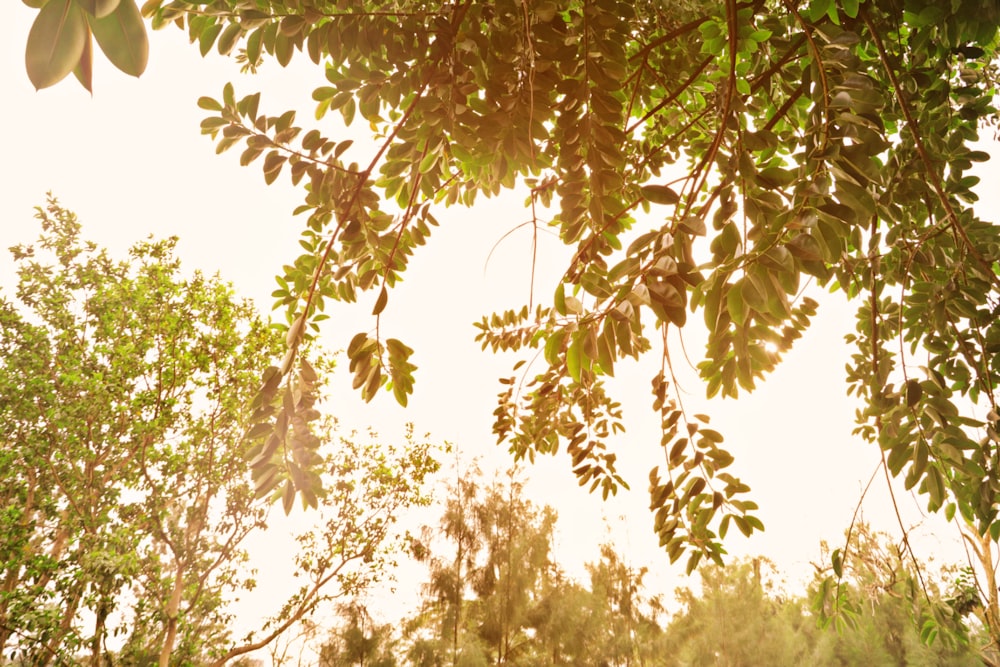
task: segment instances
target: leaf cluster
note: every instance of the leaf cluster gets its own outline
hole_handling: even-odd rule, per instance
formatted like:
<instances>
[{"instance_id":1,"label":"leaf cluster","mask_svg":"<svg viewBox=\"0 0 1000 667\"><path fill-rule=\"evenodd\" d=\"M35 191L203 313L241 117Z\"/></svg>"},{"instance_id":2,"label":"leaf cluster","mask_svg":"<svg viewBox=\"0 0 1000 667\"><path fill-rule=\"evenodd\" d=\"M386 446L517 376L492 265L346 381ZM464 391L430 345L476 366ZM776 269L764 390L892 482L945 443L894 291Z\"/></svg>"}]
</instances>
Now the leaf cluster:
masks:
<instances>
[{"instance_id":1,"label":"leaf cluster","mask_svg":"<svg viewBox=\"0 0 1000 667\"><path fill-rule=\"evenodd\" d=\"M145 25L135 0L24 0L25 4L39 9L27 38L25 64L29 78L37 90L56 84L72 72L83 87L92 93L94 42L117 69L133 76L139 76L144 72L148 58L148 39Z\"/></svg>"}]
</instances>

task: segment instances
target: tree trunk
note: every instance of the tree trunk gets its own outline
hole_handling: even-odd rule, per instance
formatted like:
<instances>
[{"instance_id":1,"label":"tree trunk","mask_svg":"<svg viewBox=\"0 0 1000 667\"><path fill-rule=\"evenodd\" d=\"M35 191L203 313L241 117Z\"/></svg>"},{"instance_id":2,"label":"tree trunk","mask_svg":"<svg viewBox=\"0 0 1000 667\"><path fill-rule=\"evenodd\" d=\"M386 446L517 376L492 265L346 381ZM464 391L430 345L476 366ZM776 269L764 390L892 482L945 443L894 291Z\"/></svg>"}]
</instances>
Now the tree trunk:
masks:
<instances>
[{"instance_id":1,"label":"tree trunk","mask_svg":"<svg viewBox=\"0 0 1000 667\"><path fill-rule=\"evenodd\" d=\"M176 566L174 586L166 611L166 624L164 641L159 658L159 667L168 667L176 639L178 626L178 616L184 585L185 568L182 561L178 560Z\"/></svg>"},{"instance_id":2,"label":"tree trunk","mask_svg":"<svg viewBox=\"0 0 1000 667\"><path fill-rule=\"evenodd\" d=\"M62 644L63 640L72 628L73 621L82 596L83 584L77 584L70 594L71 596L67 605L58 631L44 647L44 651L33 660L32 664L38 667L46 667L52 662L52 657L58 655L58 650Z\"/></svg>"},{"instance_id":3,"label":"tree trunk","mask_svg":"<svg viewBox=\"0 0 1000 667\"><path fill-rule=\"evenodd\" d=\"M110 600L105 597L99 604L97 611L95 620L94 635L91 644L91 656L90 663L91 667L101 667L101 649L106 630L105 626L110 606Z\"/></svg>"},{"instance_id":4,"label":"tree trunk","mask_svg":"<svg viewBox=\"0 0 1000 667\"><path fill-rule=\"evenodd\" d=\"M980 537L980 545L981 563L986 575L986 584L989 591L988 600L983 600L985 623L989 632L990 644L983 653L984 661L988 660L988 664L995 667L1000 664L1000 600L998 600L998 592L996 574L996 565L993 560L992 543L988 534Z\"/></svg>"}]
</instances>

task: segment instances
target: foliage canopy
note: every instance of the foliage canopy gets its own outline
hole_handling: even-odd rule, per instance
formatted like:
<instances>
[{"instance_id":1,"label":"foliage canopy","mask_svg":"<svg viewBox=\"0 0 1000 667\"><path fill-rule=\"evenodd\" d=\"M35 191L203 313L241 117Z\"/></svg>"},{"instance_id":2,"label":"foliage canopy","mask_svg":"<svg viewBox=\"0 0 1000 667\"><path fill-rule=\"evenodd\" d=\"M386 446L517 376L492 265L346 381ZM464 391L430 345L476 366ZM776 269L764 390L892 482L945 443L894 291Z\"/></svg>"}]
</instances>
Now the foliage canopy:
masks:
<instances>
[{"instance_id":1,"label":"foliage canopy","mask_svg":"<svg viewBox=\"0 0 1000 667\"><path fill-rule=\"evenodd\" d=\"M369 400L384 386L404 405L413 385L412 349L382 334L377 323L412 254L432 236L439 206L473 203L515 186L526 192L532 227L552 229L573 253L550 299L486 317L478 324L482 346L519 355L512 377L503 378L494 431L519 457L567 449L580 483L612 494L621 483L608 439L625 427L621 409L603 383L623 357L651 358L653 406L662 419L663 465L651 470L649 487L656 532L671 558L721 560L721 540L733 524L746 535L761 527L745 485L728 471L732 458L706 416L685 414L675 392L667 336L697 312L709 331L708 343L698 367L708 394L735 397L754 388L808 326L818 304L803 292L810 280L855 298L859 308L847 389L863 401L857 431L882 449L888 469L925 495L929 509L960 515L994 537L1000 536L995 391L1000 330L996 316L1000 238L994 225L975 216L972 165L989 157L972 145L985 123L993 122L998 9L993 0L684 0L498 0L494 1L149 0L141 9L154 27L181 26L201 50L232 54L250 71L265 61L308 57L324 76L312 91L318 122L330 113L369 126L378 145L370 156L323 130L296 125L294 113L264 114L259 92L241 97L227 84L218 99L202 97L203 131L216 139L219 151L240 147L242 164L258 162L269 184L285 172L304 189L302 255L284 268L275 297L288 316L288 353L277 375L290 373L300 342L314 329L328 300L354 301L360 291L375 291L374 329L356 334L347 349L355 387ZM28 68L38 68L33 46L46 39L61 54L82 29L55 31L46 22L58 7L92 20L110 7L129 16L134 1L31 0L43 6L28 41ZM308 497L314 491L308 476L295 475L294 486ZM46 84L61 72L46 64ZM114 49L97 39L114 63Z\"/></svg>"}]
</instances>

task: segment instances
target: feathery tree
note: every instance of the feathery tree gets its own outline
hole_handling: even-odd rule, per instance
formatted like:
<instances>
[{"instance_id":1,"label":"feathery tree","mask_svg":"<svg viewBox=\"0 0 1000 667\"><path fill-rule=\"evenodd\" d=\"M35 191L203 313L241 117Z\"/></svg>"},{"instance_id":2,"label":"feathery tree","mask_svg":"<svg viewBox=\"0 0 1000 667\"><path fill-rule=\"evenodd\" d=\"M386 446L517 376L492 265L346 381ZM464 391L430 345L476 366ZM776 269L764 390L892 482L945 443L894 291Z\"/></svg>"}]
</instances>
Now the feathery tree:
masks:
<instances>
[{"instance_id":1,"label":"feathery tree","mask_svg":"<svg viewBox=\"0 0 1000 667\"><path fill-rule=\"evenodd\" d=\"M510 662L531 643L526 632L535 623L535 609L540 603L540 584L552 566L550 551L556 514L548 507L540 509L525 499L515 471L509 471L507 481L483 488L480 471L474 467L463 472L450 487L437 531L428 527L411 547L416 558L428 564L430 580L425 586L426 608L410 625L408 634L413 635L414 662L420 662L417 656L447 656L446 662L453 665L468 664L471 656L480 656L497 665ZM429 625L435 625L435 640L430 640L422 630ZM449 552L439 545L442 541L455 551Z\"/></svg>"}]
</instances>

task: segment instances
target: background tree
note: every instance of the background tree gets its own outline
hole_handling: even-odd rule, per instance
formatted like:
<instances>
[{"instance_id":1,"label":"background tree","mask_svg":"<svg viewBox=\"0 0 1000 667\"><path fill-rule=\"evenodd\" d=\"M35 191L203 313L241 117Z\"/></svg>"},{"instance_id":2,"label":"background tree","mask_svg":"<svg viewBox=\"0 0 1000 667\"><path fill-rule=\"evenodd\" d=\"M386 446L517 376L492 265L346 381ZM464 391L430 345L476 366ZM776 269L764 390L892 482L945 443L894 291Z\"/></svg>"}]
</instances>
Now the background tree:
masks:
<instances>
[{"instance_id":1,"label":"background tree","mask_svg":"<svg viewBox=\"0 0 1000 667\"><path fill-rule=\"evenodd\" d=\"M774 573L771 564L764 559L759 558L731 564L725 568L706 566L699 570L701 585L700 594L688 589L680 589L677 596L683 610L672 619L666 630L669 644L673 650L673 664L753 665L757 664L780 665L823 664L811 653L807 637L795 631L804 624L794 622L796 617L804 611L801 604L779 598L770 581Z\"/></svg>"},{"instance_id":2,"label":"background tree","mask_svg":"<svg viewBox=\"0 0 1000 667\"><path fill-rule=\"evenodd\" d=\"M352 667L356 664L360 667L396 667L397 662L393 654L393 626L389 624L380 624L374 621L365 606L354 602L339 605L338 609L341 619L341 624L331 630L329 639L320 647L319 667Z\"/></svg>"},{"instance_id":3,"label":"background tree","mask_svg":"<svg viewBox=\"0 0 1000 667\"><path fill-rule=\"evenodd\" d=\"M622 357L652 356L653 408L661 416L663 464L650 472L656 531L671 558L722 560L720 541L733 524L746 535L762 526L716 430L682 409L668 353L674 330L688 326L688 312L700 312L710 336L699 370L708 395L734 396L753 389L807 327L817 303L803 291L810 280L858 299L856 354L848 372L849 390L863 400L858 432L884 451L886 468L926 495L929 509L962 514L982 534L999 535L996 450L995 440L995 402L999 239L996 226L976 217L971 166L989 157L972 146L982 124L992 120L998 9L992 0L946 3L931 0L694 0L683 2L599 0L403 3L212 0L153 0L142 7L154 26L179 25L202 50L233 54L251 71L267 58L285 65L301 51L325 71L313 92L318 118L337 110L347 124L362 117L380 144L370 153L295 124L293 113L261 114L258 93L239 98L228 84L219 99L200 100L210 115L201 126L224 150L240 144L243 164L261 159L267 183L287 168L293 182L305 185L303 254L280 278L277 302L287 310L289 351L278 373L292 374L298 346L328 299L353 301L362 290L376 292L374 333L358 333L348 347L355 386L369 399L383 385L405 404L413 383L412 350L378 326L390 292L436 224L435 206L463 203L520 185L526 191L533 229L550 226L566 246L568 261L549 299L482 319L482 344L520 355L501 395L494 431L519 456L568 449L581 482L608 494L622 484L610 445L625 421L603 381ZM34 0L42 7L28 40L28 67L44 85L88 62L90 31L106 52L129 41L117 36L102 44L95 21L109 12L131 12L134 0L84 3L73 0ZM311 499L316 481L283 466L278 481ZM37 62L37 54L59 54L58 62Z\"/></svg>"},{"instance_id":4,"label":"background tree","mask_svg":"<svg viewBox=\"0 0 1000 667\"><path fill-rule=\"evenodd\" d=\"M595 612L594 607L599 605L599 601L586 586L571 579L557 565L541 574L539 604L532 610L531 627L534 631L532 653L535 662L528 664L572 664L587 667L601 663L606 632L601 615Z\"/></svg>"},{"instance_id":5,"label":"background tree","mask_svg":"<svg viewBox=\"0 0 1000 667\"><path fill-rule=\"evenodd\" d=\"M80 222L53 199L37 213L43 230L38 245L12 248L19 277L14 300L0 300L0 439L4 464L0 472L0 552L4 564L0 594L0 652L39 665L74 662L85 651L88 665L104 664L109 633L128 633L119 658L134 664L222 663L267 645L330 596L355 595L386 575L399 543L393 526L402 510L423 502L422 479L437 468L430 446L408 433L403 447L381 443L374 437L338 437L335 447L321 447L334 438L333 422L309 414L319 430L302 446L322 461L322 480L329 486L317 516L318 527L301 535L294 569L309 580L252 640L233 642L230 603L235 592L255 584L246 569L245 538L265 527L266 511L257 500L272 492L248 481L245 462L259 446L243 438L251 412L274 411L273 405L251 405L260 358L281 349L280 336L217 279L183 277L172 251L177 240L137 243L127 261L117 261L80 238ZM296 384L299 402L320 390L310 366L303 366ZM331 371L333 363L320 356L322 370Z\"/></svg>"},{"instance_id":6,"label":"background tree","mask_svg":"<svg viewBox=\"0 0 1000 667\"><path fill-rule=\"evenodd\" d=\"M580 582L567 577L557 562L549 562L525 597L532 599L525 625L499 664L524 666L564 664L598 667L633 665L815 665L822 667L857 665L979 665L985 659L979 645L988 643L987 633L962 621L972 611L961 592L975 583L966 581L953 590L948 582L955 569L914 562L904 548L861 523L852 532L849 550L829 559L843 564L840 585L823 566L809 585L789 586L766 558L743 559L724 567L708 563L699 568L697 584L677 590L671 605L648 593L643 571L630 569L624 557L606 544L598 561L587 564L588 580ZM427 587L421 609L407 622L395 652L400 665L497 665L494 635L484 636L483 624L499 601L500 580L485 597L469 580L464 587L466 616L461 629L458 655L452 655L450 634L441 639L434 609L439 600L432 585ZM449 553L444 540L421 543L423 549ZM839 593L840 616L831 615L834 589ZM949 615L947 619L927 624L938 610ZM488 563L485 549L474 562ZM486 503L487 491L470 506ZM482 488L473 478L463 477L463 482ZM511 498L508 492L498 495L502 501ZM379 637L379 646L393 643ZM447 514L450 501L440 508Z\"/></svg>"},{"instance_id":7,"label":"background tree","mask_svg":"<svg viewBox=\"0 0 1000 667\"><path fill-rule=\"evenodd\" d=\"M411 429L401 445L381 441L373 431L363 442L359 434L338 437L324 457L326 470L322 481L327 490L319 502L315 527L298 535L293 569L306 581L276 609L260 630L218 652L210 666L220 667L231 660L265 647L325 602L357 599L379 582L392 576L392 566L408 541L395 527L400 518L411 507L425 505L430 501L424 490L425 478L438 470L434 446L415 437Z\"/></svg>"},{"instance_id":8,"label":"background tree","mask_svg":"<svg viewBox=\"0 0 1000 667\"><path fill-rule=\"evenodd\" d=\"M908 556L885 542L885 536L874 534L862 525L857 559L843 582L844 595L855 603L853 616L837 629L831 623L819 628L809 600L815 597L816 581L805 594L797 594L775 585L773 568L766 559L744 560L722 569L715 565L700 568L701 590L681 589L677 594L683 607L666 626L665 642L671 659L665 664L772 665L815 665L819 666L860 665L982 665L977 647L938 640L928 647L912 619L914 604L946 604L936 587L928 586L929 601L903 590L913 582ZM865 562L881 573L875 578ZM925 563L920 567L926 574L930 569ZM887 560L882 558L890 553L896 554Z\"/></svg>"},{"instance_id":9,"label":"background tree","mask_svg":"<svg viewBox=\"0 0 1000 667\"><path fill-rule=\"evenodd\" d=\"M484 489L478 467L456 477L456 482L450 486L438 530L423 530L423 539L415 544L416 556L428 564L430 581L425 587L425 608L408 629L412 639L411 655L422 664L433 664L436 659L452 664L513 664L524 658L523 652L530 651L544 591L543 580L550 576L553 565L550 552L556 515L549 507L539 509L523 497L523 487L513 470L508 472L506 482L497 482ZM437 642L431 642L425 631L429 624L436 629ZM438 658L431 658L437 646Z\"/></svg>"},{"instance_id":10,"label":"background tree","mask_svg":"<svg viewBox=\"0 0 1000 667\"><path fill-rule=\"evenodd\" d=\"M633 569L611 544L603 544L600 553L600 560L587 566L590 577L590 589L594 599L594 611L601 647L597 652L601 660L610 665L624 665L645 664L646 659L655 659L655 655L648 655L647 650L655 646L661 630L655 614L662 609L659 598L648 599L644 593L644 578L648 571L645 567Z\"/></svg>"},{"instance_id":11,"label":"background tree","mask_svg":"<svg viewBox=\"0 0 1000 667\"><path fill-rule=\"evenodd\" d=\"M813 610L824 625L836 627L839 632L826 632L820 638L818 649L833 664L854 664L860 661L881 664L973 664L969 655L974 652L977 663L988 663L988 652L980 652L981 645L989 643L988 637L978 637L962 617L972 610L960 608L955 597L947 597L943 577L949 570L934 572L924 565L915 562L902 541L894 544L887 535L875 532L866 523L858 523L852 528L846 549L832 555L833 568L819 570L809 590ZM969 634L973 637L970 648Z\"/></svg>"},{"instance_id":12,"label":"background tree","mask_svg":"<svg viewBox=\"0 0 1000 667\"><path fill-rule=\"evenodd\" d=\"M482 547L482 535L476 523L477 515L475 508L478 498L482 473L477 464L462 468L456 460L454 467L454 482L448 486L441 517L436 529L426 525L422 530L420 539L412 544L412 554L418 561L427 563L431 579L423 587L429 607L427 611L428 617L436 617L438 625L438 642L449 647L449 662L453 665L457 664L460 652L460 639L464 623L464 600L470 574L476 566L476 560ZM454 546L454 554L440 555L430 548L438 536ZM413 647L419 651L431 650L431 643L425 640L418 640L420 647Z\"/></svg>"},{"instance_id":13,"label":"background tree","mask_svg":"<svg viewBox=\"0 0 1000 667\"><path fill-rule=\"evenodd\" d=\"M239 448L247 396L256 383L258 357L277 351L279 340L246 304L235 300L229 287L215 279L181 277L173 249L176 239L134 245L129 261L117 261L80 238L80 224L53 199L37 213L43 230L38 245L11 249L18 268L17 302L2 301L0 381L0 428L8 465L4 467L5 523L0 538L5 555L4 594L0 601L0 648L28 653L40 665L86 647L91 664L100 664L112 616L131 594L140 598L134 611L133 637L146 637L166 666L178 645L186 656L200 655L204 646L227 640L225 596L242 585L233 572L246 556L239 546L250 531L261 527L265 510L253 504Z\"/></svg>"},{"instance_id":14,"label":"background tree","mask_svg":"<svg viewBox=\"0 0 1000 667\"><path fill-rule=\"evenodd\" d=\"M646 595L643 578L646 571L631 569L609 544L602 547L600 560L587 565L590 587L567 576L550 551L556 531L556 514L550 507L538 507L526 499L515 469L507 472L504 480L486 486L477 467L456 476L445 497L438 527L425 529L413 549L429 570L421 610L405 623L406 657L414 665L544 665L548 664L621 665L655 662L663 632L657 616L663 611L659 599Z\"/></svg>"},{"instance_id":15,"label":"background tree","mask_svg":"<svg viewBox=\"0 0 1000 667\"><path fill-rule=\"evenodd\" d=\"M996 545L989 535L981 535L970 526L966 525L961 528L969 556L969 564L955 580L954 595L950 601L956 612L964 616L974 614L988 634L989 640L983 651L983 662L990 665L1000 665L1000 589L997 585Z\"/></svg>"},{"instance_id":16,"label":"background tree","mask_svg":"<svg viewBox=\"0 0 1000 667\"><path fill-rule=\"evenodd\" d=\"M478 597L477 614L477 632L492 657L491 663L498 665L515 662L519 653L525 650L528 639L525 633L530 626L531 611L539 601L537 587L543 572L552 566L551 551L556 515L550 507L538 508L524 497L522 482L517 479L517 470L510 470L505 484L492 484L476 510L485 545L483 560L473 575L472 589Z\"/></svg>"}]
</instances>

